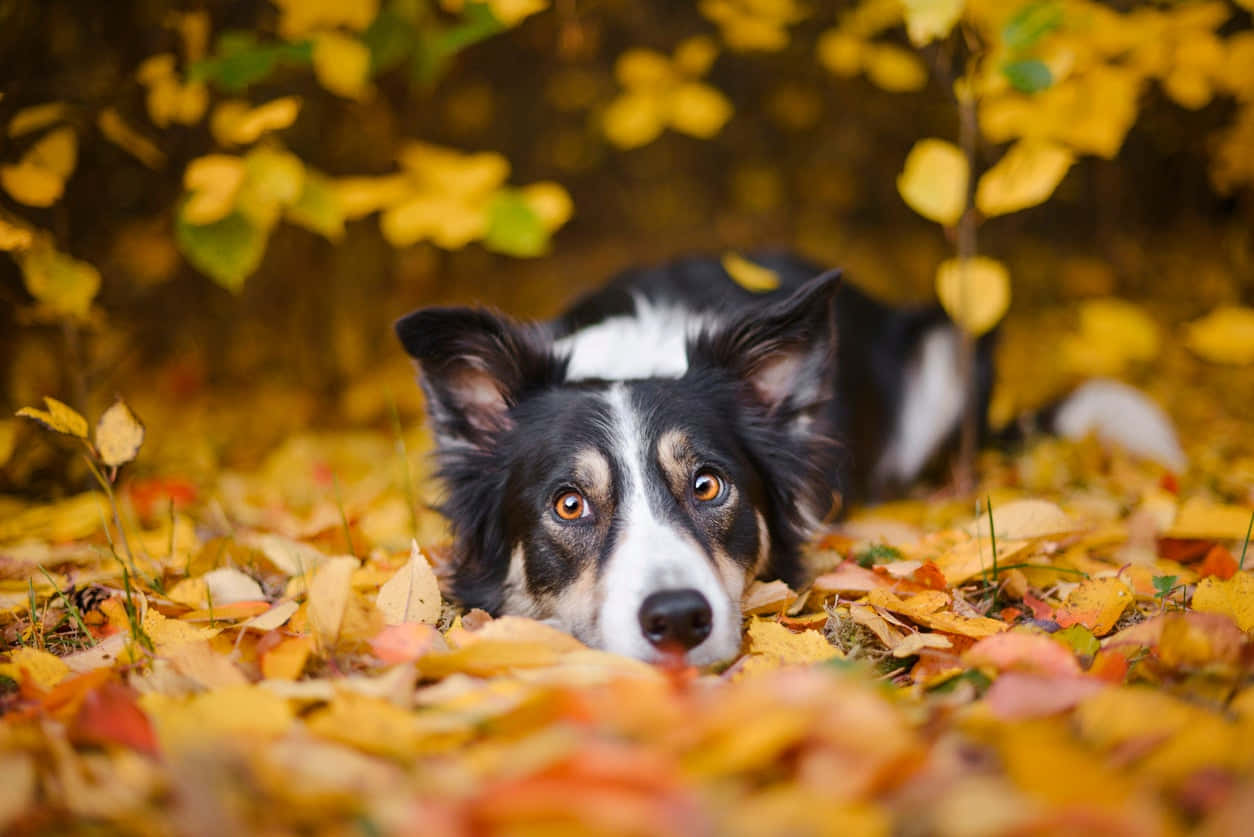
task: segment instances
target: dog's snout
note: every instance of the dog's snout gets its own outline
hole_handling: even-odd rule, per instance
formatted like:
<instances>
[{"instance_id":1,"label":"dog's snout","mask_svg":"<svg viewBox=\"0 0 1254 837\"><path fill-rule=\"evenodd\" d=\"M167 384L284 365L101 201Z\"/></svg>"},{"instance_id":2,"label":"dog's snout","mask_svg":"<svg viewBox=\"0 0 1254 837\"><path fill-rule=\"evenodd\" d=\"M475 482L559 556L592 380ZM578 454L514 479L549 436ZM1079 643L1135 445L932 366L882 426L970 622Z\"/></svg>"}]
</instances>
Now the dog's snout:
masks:
<instances>
[{"instance_id":1,"label":"dog's snout","mask_svg":"<svg viewBox=\"0 0 1254 837\"><path fill-rule=\"evenodd\" d=\"M712 610L705 596L697 590L689 588L652 593L644 600L639 611L639 620L644 637L654 646L660 648L676 646L686 651L699 645L710 635L712 627Z\"/></svg>"}]
</instances>

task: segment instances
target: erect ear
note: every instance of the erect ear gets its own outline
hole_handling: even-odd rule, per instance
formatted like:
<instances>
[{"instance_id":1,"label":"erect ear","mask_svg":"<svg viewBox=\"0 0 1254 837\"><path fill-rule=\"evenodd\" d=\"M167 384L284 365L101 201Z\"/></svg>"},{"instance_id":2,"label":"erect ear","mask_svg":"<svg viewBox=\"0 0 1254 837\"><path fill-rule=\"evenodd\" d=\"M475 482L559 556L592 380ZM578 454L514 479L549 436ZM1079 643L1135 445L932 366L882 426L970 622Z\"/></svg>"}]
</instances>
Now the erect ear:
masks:
<instances>
[{"instance_id":1,"label":"erect ear","mask_svg":"<svg viewBox=\"0 0 1254 837\"><path fill-rule=\"evenodd\" d=\"M794 417L830 398L835 376L835 353L834 296L841 279L840 270L832 270L808 281L789 296L764 308L748 311L723 328L698 336L690 347L690 362L725 368L745 384L749 396L771 412Z\"/></svg>"},{"instance_id":2,"label":"erect ear","mask_svg":"<svg viewBox=\"0 0 1254 837\"><path fill-rule=\"evenodd\" d=\"M505 317L486 310L467 308L429 308L416 311L396 321L396 333L406 351L421 364L421 380L438 440L443 444L460 442L485 447L497 433L512 426L508 411L529 391L558 383L564 372L564 365L552 356L550 339L537 326L517 323Z\"/></svg>"}]
</instances>

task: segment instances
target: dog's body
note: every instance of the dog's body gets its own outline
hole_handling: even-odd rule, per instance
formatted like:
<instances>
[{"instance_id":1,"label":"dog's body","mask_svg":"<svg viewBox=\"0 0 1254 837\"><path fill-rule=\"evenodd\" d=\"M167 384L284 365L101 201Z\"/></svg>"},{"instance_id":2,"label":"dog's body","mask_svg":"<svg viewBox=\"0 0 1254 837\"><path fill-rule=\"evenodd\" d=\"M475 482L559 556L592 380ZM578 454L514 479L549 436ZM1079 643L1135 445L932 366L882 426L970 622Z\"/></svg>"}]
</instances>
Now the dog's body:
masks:
<instances>
[{"instance_id":1,"label":"dog's body","mask_svg":"<svg viewBox=\"0 0 1254 837\"><path fill-rule=\"evenodd\" d=\"M740 596L754 577L801 581L800 548L833 509L833 492L845 497L891 490L916 478L956 435L964 406L958 332L938 308L898 309L882 305L796 257L767 255L754 259L780 276L779 289L753 295L732 281L718 261L695 259L623 274L548 325L519 324L484 310L450 308L419 310L398 322L397 333L408 352L420 361L447 494L442 510L453 524L456 552L455 593L465 605L552 620L588 643L648 660L673 647L700 665L733 657L740 645ZM1100 414L1112 395L1104 390L1072 410L1071 425L1078 435L1101 426ZM983 415L993 379L990 337L977 342L975 392Z\"/></svg>"}]
</instances>

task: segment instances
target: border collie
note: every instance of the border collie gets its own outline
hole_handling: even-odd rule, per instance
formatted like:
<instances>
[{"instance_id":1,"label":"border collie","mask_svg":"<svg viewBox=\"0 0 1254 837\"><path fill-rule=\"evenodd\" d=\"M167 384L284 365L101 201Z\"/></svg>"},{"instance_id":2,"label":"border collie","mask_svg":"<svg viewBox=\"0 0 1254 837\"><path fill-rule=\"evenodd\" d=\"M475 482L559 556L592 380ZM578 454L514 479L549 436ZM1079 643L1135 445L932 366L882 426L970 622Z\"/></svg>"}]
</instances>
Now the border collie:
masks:
<instances>
[{"instance_id":1,"label":"border collie","mask_svg":"<svg viewBox=\"0 0 1254 837\"><path fill-rule=\"evenodd\" d=\"M400 342L419 363L446 498L440 510L451 520L455 541L453 593L465 606L549 620L593 646L648 660L680 651L695 665L727 661L741 647L741 596L753 578L802 582L801 549L844 498L883 495L916 479L956 438L963 407L957 329L937 307L906 309L885 306L796 257L760 254L753 260L780 276L779 289L756 295L734 283L717 260L691 259L622 274L550 323L519 323L487 309L430 308L410 313L395 325ZM1088 384L1050 414L1051 430L1071 436L1097 430L1178 468L1183 459L1168 421L1146 398L1118 384ZM976 397L984 414L992 385L992 336L977 341Z\"/></svg>"}]
</instances>

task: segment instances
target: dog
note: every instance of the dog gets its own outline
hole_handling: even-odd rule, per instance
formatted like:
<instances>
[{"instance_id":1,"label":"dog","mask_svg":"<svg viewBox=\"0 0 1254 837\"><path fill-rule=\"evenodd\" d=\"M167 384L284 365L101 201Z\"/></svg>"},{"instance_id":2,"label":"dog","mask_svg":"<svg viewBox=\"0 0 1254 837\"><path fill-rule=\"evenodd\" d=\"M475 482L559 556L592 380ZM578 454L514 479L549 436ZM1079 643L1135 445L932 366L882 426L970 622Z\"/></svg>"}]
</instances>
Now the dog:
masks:
<instances>
[{"instance_id":1,"label":"dog","mask_svg":"<svg viewBox=\"0 0 1254 837\"><path fill-rule=\"evenodd\" d=\"M802 549L844 500L883 496L909 484L954 446L965 405L959 331L939 307L899 308L885 305L803 259L787 254L755 254L752 260L779 276L778 289L755 294L733 281L718 259L692 258L621 274L549 323L522 323L490 310L459 307L422 308L398 320L395 330L406 352L418 361L445 497L440 507L454 534L453 594L464 606L550 621L590 645L651 662L678 652L694 665L713 665L733 658L741 648L741 596L753 578L803 583ZM1167 418L1144 396L1114 382L1092 382L1039 416L1047 428L1071 437L1096 432L1177 467L1184 459ZM986 413L992 387L994 337L976 340L974 392L979 416Z\"/></svg>"}]
</instances>

